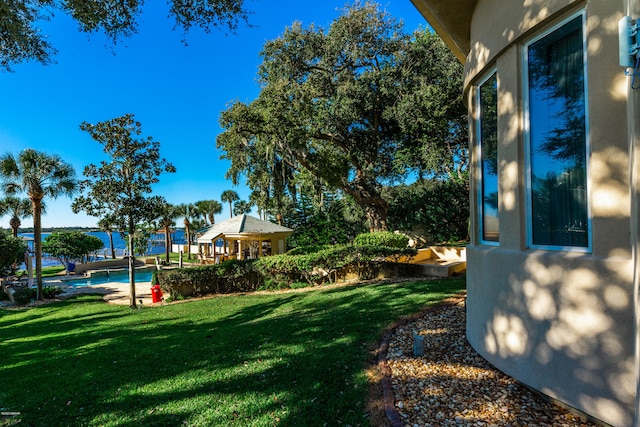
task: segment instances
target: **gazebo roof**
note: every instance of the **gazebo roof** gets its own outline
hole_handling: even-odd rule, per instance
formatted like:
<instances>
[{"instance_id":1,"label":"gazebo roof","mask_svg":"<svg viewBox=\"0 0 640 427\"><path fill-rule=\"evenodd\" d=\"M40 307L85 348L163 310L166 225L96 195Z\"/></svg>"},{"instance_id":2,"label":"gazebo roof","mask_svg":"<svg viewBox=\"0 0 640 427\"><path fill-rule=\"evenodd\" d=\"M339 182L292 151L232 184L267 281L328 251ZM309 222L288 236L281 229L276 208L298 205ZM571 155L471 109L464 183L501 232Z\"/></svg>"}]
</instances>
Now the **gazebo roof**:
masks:
<instances>
[{"instance_id":1,"label":"gazebo roof","mask_svg":"<svg viewBox=\"0 0 640 427\"><path fill-rule=\"evenodd\" d=\"M286 227L243 214L231 218L225 221L212 225L202 236L197 239L198 243L208 243L222 236L235 238L239 239L270 235L280 235L287 236L293 233L293 230Z\"/></svg>"}]
</instances>

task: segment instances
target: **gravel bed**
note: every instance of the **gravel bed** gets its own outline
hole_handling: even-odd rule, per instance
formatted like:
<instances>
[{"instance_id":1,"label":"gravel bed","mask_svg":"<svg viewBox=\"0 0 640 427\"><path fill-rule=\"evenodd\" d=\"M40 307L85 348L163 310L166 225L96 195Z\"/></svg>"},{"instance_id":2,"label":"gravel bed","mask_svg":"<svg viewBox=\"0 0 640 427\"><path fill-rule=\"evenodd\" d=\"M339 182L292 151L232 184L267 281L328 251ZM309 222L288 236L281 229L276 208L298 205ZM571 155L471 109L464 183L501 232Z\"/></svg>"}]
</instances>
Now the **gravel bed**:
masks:
<instances>
[{"instance_id":1,"label":"gravel bed","mask_svg":"<svg viewBox=\"0 0 640 427\"><path fill-rule=\"evenodd\" d=\"M410 427L445 426L592 426L598 425L566 410L525 387L513 379L494 368L471 348L465 337L465 312L464 303L458 303L428 313L395 329L388 343L386 362L390 376L396 414L393 409L386 411L393 425L402 425ZM425 339L425 355L421 357L414 356L414 331Z\"/></svg>"}]
</instances>

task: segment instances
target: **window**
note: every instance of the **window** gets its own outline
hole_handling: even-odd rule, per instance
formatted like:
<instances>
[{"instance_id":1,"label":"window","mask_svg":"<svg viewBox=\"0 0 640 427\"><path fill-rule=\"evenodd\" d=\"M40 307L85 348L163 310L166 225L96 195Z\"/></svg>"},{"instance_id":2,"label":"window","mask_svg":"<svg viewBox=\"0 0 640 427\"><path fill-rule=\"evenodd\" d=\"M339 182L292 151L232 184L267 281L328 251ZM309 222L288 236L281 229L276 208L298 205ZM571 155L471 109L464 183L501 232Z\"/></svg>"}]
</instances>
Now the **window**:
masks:
<instances>
[{"instance_id":1,"label":"window","mask_svg":"<svg viewBox=\"0 0 640 427\"><path fill-rule=\"evenodd\" d=\"M477 90L478 108L479 116L477 122L477 127L480 155L480 183L479 187L480 209L480 234L482 243L496 244L499 240L498 197L498 179L497 132L497 78L495 72L481 83Z\"/></svg>"},{"instance_id":2,"label":"window","mask_svg":"<svg viewBox=\"0 0 640 427\"><path fill-rule=\"evenodd\" d=\"M587 141L585 57L583 26L583 13L525 46L525 99L527 134L527 216L530 246L556 249L589 248L591 239L587 194Z\"/></svg>"}]
</instances>

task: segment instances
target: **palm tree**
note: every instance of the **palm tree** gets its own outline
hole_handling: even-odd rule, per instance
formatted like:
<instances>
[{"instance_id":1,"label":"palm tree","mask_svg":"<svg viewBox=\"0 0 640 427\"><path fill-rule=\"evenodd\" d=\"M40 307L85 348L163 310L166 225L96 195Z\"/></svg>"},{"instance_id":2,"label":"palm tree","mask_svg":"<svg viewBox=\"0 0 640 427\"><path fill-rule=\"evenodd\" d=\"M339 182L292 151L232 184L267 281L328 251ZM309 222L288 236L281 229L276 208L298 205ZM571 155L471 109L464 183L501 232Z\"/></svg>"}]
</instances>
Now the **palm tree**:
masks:
<instances>
[{"instance_id":1,"label":"palm tree","mask_svg":"<svg viewBox=\"0 0 640 427\"><path fill-rule=\"evenodd\" d=\"M168 265L170 261L171 243L170 228L176 225L175 219L180 216L179 210L173 205L169 203L165 203L158 208L156 220L157 224L164 230L165 238L165 260Z\"/></svg>"},{"instance_id":2,"label":"palm tree","mask_svg":"<svg viewBox=\"0 0 640 427\"><path fill-rule=\"evenodd\" d=\"M177 205L176 208L180 215L184 217L183 223L185 227L185 233L187 238L187 242L189 250L187 255L188 259L191 259L191 242L192 244L191 221L190 219L195 212L196 211L194 205L189 203L187 204L182 203L184 204Z\"/></svg>"},{"instance_id":3,"label":"palm tree","mask_svg":"<svg viewBox=\"0 0 640 427\"><path fill-rule=\"evenodd\" d=\"M230 217L233 217L233 202L240 200L239 196L238 196L237 192L236 192L232 190L225 190L221 195L221 200L224 202L228 202L230 207Z\"/></svg>"},{"instance_id":4,"label":"palm tree","mask_svg":"<svg viewBox=\"0 0 640 427\"><path fill-rule=\"evenodd\" d=\"M7 214L11 216L9 223L14 237L17 237L18 230L21 224L21 219L26 218L32 215L32 205L30 199L23 199L12 196L8 196L0 201L0 216ZM44 205L43 210L44 212Z\"/></svg>"},{"instance_id":5,"label":"palm tree","mask_svg":"<svg viewBox=\"0 0 640 427\"><path fill-rule=\"evenodd\" d=\"M194 203L197 210L204 218L206 223L207 218L210 224L215 224L215 215L222 212L222 206L219 201L213 200L204 200Z\"/></svg>"},{"instance_id":6,"label":"palm tree","mask_svg":"<svg viewBox=\"0 0 640 427\"><path fill-rule=\"evenodd\" d=\"M113 226L114 220L107 215L103 218L99 220L97 225L102 231L106 232L109 238L110 247L111 253L111 258L114 259L116 258L115 254L115 250L113 240L113 230L114 232Z\"/></svg>"},{"instance_id":7,"label":"palm tree","mask_svg":"<svg viewBox=\"0 0 640 427\"><path fill-rule=\"evenodd\" d=\"M241 200L238 200L235 204L234 209L233 207L234 213L234 215L240 215L250 213L253 204L254 203Z\"/></svg>"},{"instance_id":8,"label":"palm tree","mask_svg":"<svg viewBox=\"0 0 640 427\"><path fill-rule=\"evenodd\" d=\"M34 226L34 244L36 263L36 280L39 299L43 299L42 292L42 243L41 222L42 204L45 197L55 198L61 195L72 196L77 189L78 184L75 177L75 170L58 155L52 155L32 149L25 149L17 156L7 153L0 157L0 175L7 195L13 195L21 192L26 193L31 201Z\"/></svg>"}]
</instances>

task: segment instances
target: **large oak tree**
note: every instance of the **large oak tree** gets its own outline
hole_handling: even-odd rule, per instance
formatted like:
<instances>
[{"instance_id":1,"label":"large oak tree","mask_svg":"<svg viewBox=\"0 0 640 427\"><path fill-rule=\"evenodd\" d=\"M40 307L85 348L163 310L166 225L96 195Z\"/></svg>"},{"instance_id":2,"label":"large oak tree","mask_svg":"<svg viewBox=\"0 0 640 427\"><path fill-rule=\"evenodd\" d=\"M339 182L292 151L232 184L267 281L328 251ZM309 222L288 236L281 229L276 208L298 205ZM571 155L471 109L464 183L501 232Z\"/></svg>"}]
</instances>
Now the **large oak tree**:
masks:
<instances>
[{"instance_id":1,"label":"large oak tree","mask_svg":"<svg viewBox=\"0 0 640 427\"><path fill-rule=\"evenodd\" d=\"M346 8L327 30L313 26L306 28L296 22L280 37L265 44L262 53L263 61L259 73L261 91L257 99L249 103L235 102L221 115L220 121L224 131L216 141L232 164L227 175L235 182L244 174L254 191L274 194L287 188L288 184L276 186L270 176L291 182L290 172L322 180L327 187L338 189L351 197L365 210L371 231L386 230L388 202L383 196L382 187L404 180L411 173L434 176L466 166L466 115L461 97L462 68L438 37L427 32L418 32L412 36L403 33L401 24L372 3L356 4Z\"/></svg>"}]
</instances>

